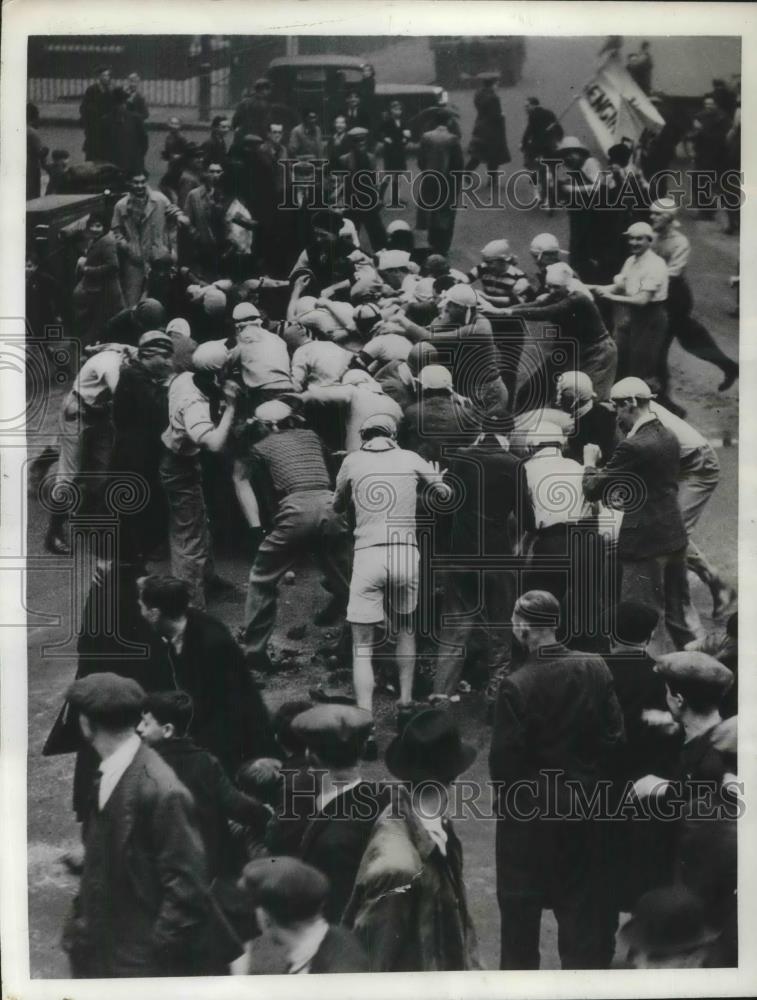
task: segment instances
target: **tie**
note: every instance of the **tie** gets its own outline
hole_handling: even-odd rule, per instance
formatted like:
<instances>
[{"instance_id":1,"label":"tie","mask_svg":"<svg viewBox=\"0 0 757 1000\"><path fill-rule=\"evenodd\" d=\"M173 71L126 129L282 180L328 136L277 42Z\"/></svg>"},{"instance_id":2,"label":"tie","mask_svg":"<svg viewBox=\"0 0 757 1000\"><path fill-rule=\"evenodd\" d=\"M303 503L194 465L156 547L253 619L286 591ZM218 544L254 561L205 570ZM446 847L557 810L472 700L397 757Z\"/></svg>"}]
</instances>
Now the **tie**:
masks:
<instances>
[{"instance_id":1,"label":"tie","mask_svg":"<svg viewBox=\"0 0 757 1000\"><path fill-rule=\"evenodd\" d=\"M92 783L90 803L92 807L90 811L95 813L99 812L99 796L102 777L102 772L98 769L93 779Z\"/></svg>"}]
</instances>

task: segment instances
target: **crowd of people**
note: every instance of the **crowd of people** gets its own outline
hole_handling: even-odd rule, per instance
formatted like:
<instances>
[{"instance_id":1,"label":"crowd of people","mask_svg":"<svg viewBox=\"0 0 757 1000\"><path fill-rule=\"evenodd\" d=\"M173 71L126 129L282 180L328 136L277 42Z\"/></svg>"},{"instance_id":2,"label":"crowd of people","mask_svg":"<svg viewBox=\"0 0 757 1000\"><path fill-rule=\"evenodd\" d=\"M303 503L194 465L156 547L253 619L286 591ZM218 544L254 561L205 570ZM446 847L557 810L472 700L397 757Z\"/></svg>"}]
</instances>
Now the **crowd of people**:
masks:
<instances>
[{"instance_id":1,"label":"crowd of people","mask_svg":"<svg viewBox=\"0 0 757 1000\"><path fill-rule=\"evenodd\" d=\"M471 686L487 692L491 785L480 785L476 808L494 804L502 969L538 969L541 911L554 909L562 968L610 968L621 912L636 914L620 935L637 967L736 965L736 592L696 543L694 529L720 478L716 452L671 396L666 356L672 340L721 369L726 390L739 370L696 316L685 272L691 249L672 198L570 210L570 245L543 231L518 259L506 234L487 243L467 274L451 265L456 199L418 213L425 246L406 221L385 222L376 144L389 171L404 171L410 135L399 103L377 120L365 91L350 93L327 141L309 108L293 128L277 116L264 80L230 118L215 118L207 143L191 144L172 120L164 145L165 175L154 189L144 168L144 103L138 89L113 96L105 68L81 105L87 159L115 162L128 177L129 190L108 213L89 214L72 290L76 333L88 355L62 404L57 468L43 483L49 495L48 551L67 556L105 509L118 517L117 550L96 565L79 640L79 668L45 752L77 752L73 806L82 825L81 885L63 935L74 977L244 973L467 970L481 967L452 809L456 787L478 752L463 739L455 705ZM337 628L331 656L353 676L350 691L321 684L271 713L260 691L283 666L271 646L280 586L303 559L314 559L327 597L313 624ZM597 177L612 192L636 166L630 145L611 148L607 170L533 97L521 149L549 212ZM495 79L483 79L466 169L485 164L493 185L509 155ZM224 536L250 567L237 633L206 612L206 602L235 589L216 573L213 550ZM461 171L464 160L456 118L439 108L417 149L421 173ZM713 618L728 622L725 641L706 632L689 590L689 569L707 585ZM383 748L373 714L378 689L396 695L396 735ZM141 500L117 510L109 486L129 482ZM392 780L368 781L360 767L381 757ZM654 633L677 651L653 658L647 650ZM119 160L105 123L129 149ZM545 175L540 161L555 154L562 165ZM599 816L587 806L601 791L606 808Z\"/></svg>"}]
</instances>

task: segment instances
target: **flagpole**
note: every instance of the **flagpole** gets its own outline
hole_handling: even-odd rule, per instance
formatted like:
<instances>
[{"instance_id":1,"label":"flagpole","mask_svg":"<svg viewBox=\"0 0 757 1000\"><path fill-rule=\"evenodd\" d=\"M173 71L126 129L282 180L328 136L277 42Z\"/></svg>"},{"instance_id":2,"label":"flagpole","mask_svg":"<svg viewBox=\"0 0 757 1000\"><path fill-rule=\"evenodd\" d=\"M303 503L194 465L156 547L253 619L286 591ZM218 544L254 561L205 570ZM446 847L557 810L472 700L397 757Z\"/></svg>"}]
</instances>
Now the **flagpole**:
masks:
<instances>
[{"instance_id":1,"label":"flagpole","mask_svg":"<svg viewBox=\"0 0 757 1000\"><path fill-rule=\"evenodd\" d=\"M602 71L610 60L618 55L617 49L608 52L605 58L600 60L597 69L595 69L591 77L587 78L582 88L571 100L562 112L557 116L557 120L561 121L568 112L575 104L579 100L584 96L584 92L586 85Z\"/></svg>"}]
</instances>

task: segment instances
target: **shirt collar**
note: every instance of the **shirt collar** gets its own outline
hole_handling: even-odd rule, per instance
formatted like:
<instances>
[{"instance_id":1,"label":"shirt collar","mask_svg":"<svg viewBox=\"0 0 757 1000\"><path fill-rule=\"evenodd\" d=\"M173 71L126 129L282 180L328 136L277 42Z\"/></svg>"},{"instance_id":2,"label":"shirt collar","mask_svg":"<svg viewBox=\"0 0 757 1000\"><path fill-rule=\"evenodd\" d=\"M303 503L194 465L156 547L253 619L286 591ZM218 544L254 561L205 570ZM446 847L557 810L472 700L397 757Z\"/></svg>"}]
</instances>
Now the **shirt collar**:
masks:
<instances>
[{"instance_id":1,"label":"shirt collar","mask_svg":"<svg viewBox=\"0 0 757 1000\"><path fill-rule=\"evenodd\" d=\"M323 811L329 803L339 796L356 787L363 780L360 775L352 781L346 784L340 784L336 787L332 787L326 795L319 795L318 806L319 811Z\"/></svg>"},{"instance_id":2,"label":"shirt collar","mask_svg":"<svg viewBox=\"0 0 757 1000\"><path fill-rule=\"evenodd\" d=\"M99 808L103 808L118 782L132 762L141 745L140 737L136 733L132 733L115 751L101 761L99 770L101 777L99 799Z\"/></svg>"},{"instance_id":3,"label":"shirt collar","mask_svg":"<svg viewBox=\"0 0 757 1000\"><path fill-rule=\"evenodd\" d=\"M584 404L580 407L575 410L574 415L576 417L581 417L587 414L592 408L594 404L594 400L590 399Z\"/></svg>"},{"instance_id":4,"label":"shirt collar","mask_svg":"<svg viewBox=\"0 0 757 1000\"><path fill-rule=\"evenodd\" d=\"M657 419L656 414L650 412L639 417L627 434L626 439L630 438L636 434L640 427Z\"/></svg>"},{"instance_id":5,"label":"shirt collar","mask_svg":"<svg viewBox=\"0 0 757 1000\"><path fill-rule=\"evenodd\" d=\"M395 440L384 437L376 437L364 442L361 446L361 450L368 451L385 451L399 448Z\"/></svg>"},{"instance_id":6,"label":"shirt collar","mask_svg":"<svg viewBox=\"0 0 757 1000\"><path fill-rule=\"evenodd\" d=\"M318 951L329 929L329 925L323 917L318 917L303 933L297 942L293 945L288 954L289 967L288 974L298 974L308 972L310 964Z\"/></svg>"},{"instance_id":7,"label":"shirt collar","mask_svg":"<svg viewBox=\"0 0 757 1000\"><path fill-rule=\"evenodd\" d=\"M416 812L417 819L441 853L446 857L447 849L447 833L444 828L443 815L425 816Z\"/></svg>"}]
</instances>

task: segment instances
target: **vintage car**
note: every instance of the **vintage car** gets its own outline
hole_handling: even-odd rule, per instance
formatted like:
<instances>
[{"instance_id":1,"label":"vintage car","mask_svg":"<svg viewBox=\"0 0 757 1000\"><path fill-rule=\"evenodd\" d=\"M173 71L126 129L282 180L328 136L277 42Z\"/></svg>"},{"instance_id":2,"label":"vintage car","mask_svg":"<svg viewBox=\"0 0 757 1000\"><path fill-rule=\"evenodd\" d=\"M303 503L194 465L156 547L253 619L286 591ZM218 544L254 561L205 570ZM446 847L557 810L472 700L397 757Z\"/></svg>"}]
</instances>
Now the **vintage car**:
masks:
<instances>
[{"instance_id":1,"label":"vintage car","mask_svg":"<svg viewBox=\"0 0 757 1000\"><path fill-rule=\"evenodd\" d=\"M364 68L370 65L368 60L357 57L330 55L309 55L272 59L266 74L272 85L272 103L290 109L297 118L284 122L289 127L296 122L302 109L309 108L317 112L324 130L330 131L334 116L344 108L346 94L352 90L360 90L365 75ZM428 109L447 105L447 92L438 85L384 83L376 81L373 112L377 117L386 110L393 99L401 101L406 117L410 122L414 140L418 138L420 124L425 122Z\"/></svg>"}]
</instances>

